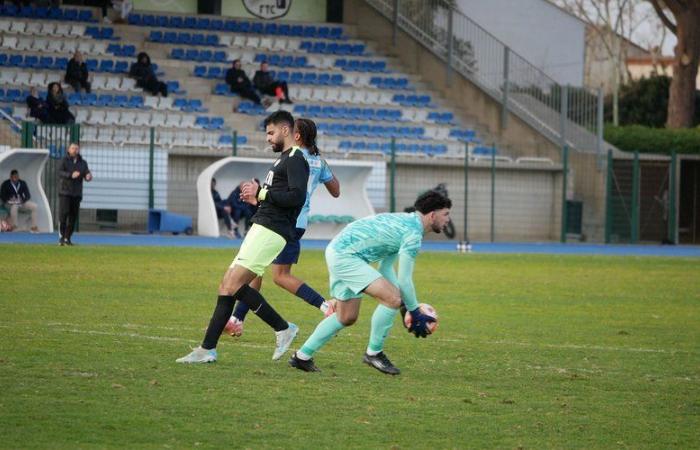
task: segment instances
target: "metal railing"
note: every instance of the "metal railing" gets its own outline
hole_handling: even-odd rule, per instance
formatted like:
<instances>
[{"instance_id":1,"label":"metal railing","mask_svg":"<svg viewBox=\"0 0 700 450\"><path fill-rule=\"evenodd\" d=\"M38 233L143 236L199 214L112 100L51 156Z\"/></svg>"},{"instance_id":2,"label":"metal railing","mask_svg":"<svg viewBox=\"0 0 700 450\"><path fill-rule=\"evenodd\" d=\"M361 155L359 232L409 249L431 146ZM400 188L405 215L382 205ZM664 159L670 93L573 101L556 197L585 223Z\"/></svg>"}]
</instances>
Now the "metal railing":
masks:
<instances>
[{"instance_id":1,"label":"metal railing","mask_svg":"<svg viewBox=\"0 0 700 450\"><path fill-rule=\"evenodd\" d=\"M584 88L561 85L462 13L454 9L444 0L366 0L368 4L448 64L448 68L461 74L503 105L504 123L507 119L506 111L510 111L554 142L581 151L602 153L602 145L601 96Z\"/></svg>"}]
</instances>

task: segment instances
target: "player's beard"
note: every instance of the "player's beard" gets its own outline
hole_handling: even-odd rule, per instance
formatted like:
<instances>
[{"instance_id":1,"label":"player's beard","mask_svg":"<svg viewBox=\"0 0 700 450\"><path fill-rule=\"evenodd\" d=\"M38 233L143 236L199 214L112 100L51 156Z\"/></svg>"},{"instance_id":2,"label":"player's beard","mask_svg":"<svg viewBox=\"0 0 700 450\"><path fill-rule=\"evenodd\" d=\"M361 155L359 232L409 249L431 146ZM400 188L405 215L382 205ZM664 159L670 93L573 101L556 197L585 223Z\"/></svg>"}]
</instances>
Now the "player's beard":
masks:
<instances>
[{"instance_id":1,"label":"player's beard","mask_svg":"<svg viewBox=\"0 0 700 450\"><path fill-rule=\"evenodd\" d=\"M440 226L435 223L434 222L431 226L433 232L440 234L442 232L443 228L444 227L438 227Z\"/></svg>"},{"instance_id":2,"label":"player's beard","mask_svg":"<svg viewBox=\"0 0 700 450\"><path fill-rule=\"evenodd\" d=\"M283 140L281 141L280 141L272 143L272 148L273 152L278 153L280 153L284 151L284 140Z\"/></svg>"}]
</instances>

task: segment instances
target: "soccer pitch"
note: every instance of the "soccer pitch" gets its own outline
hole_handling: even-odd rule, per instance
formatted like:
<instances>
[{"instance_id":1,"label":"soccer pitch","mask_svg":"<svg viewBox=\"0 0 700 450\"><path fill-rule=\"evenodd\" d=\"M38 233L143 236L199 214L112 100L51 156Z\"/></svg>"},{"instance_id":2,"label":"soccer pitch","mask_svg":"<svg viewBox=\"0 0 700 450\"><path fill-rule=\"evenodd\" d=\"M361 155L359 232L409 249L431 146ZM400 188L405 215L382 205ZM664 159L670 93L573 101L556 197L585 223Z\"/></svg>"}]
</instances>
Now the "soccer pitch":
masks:
<instances>
[{"instance_id":1,"label":"soccer pitch","mask_svg":"<svg viewBox=\"0 0 700 450\"><path fill-rule=\"evenodd\" d=\"M251 313L242 338L221 337L218 363L189 367L173 362L200 342L216 301L216 288L234 253L230 250L178 248L94 247L61 248L52 246L0 245L4 268L0 273L0 448L439 448L700 448L700 259L423 253L417 260L415 282L419 299L435 306L441 316L439 330L427 339L415 339L397 322L384 350L403 373L397 377L386 376L361 363L375 301L366 297L357 325L344 330L315 356L321 373L303 373L287 366L287 357L273 363L274 333ZM322 318L321 313L267 281L262 293L287 319L300 325L301 333L291 348L298 348ZM295 273L323 293L327 293L327 274L321 251L304 251Z\"/></svg>"}]
</instances>

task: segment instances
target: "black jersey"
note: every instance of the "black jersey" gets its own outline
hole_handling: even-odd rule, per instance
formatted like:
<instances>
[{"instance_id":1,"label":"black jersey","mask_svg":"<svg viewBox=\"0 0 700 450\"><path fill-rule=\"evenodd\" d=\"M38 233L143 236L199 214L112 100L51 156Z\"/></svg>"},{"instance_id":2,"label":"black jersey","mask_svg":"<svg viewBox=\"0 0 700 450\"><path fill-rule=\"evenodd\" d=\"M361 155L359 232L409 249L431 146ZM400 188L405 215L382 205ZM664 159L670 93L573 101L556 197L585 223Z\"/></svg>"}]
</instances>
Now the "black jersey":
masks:
<instances>
[{"instance_id":1,"label":"black jersey","mask_svg":"<svg viewBox=\"0 0 700 450\"><path fill-rule=\"evenodd\" d=\"M288 241L294 239L297 218L306 200L306 196L309 173L309 165L299 147L293 147L284 151L276 161L268 172L257 196L260 205L256 213L252 218L252 222L268 228L282 236Z\"/></svg>"}]
</instances>

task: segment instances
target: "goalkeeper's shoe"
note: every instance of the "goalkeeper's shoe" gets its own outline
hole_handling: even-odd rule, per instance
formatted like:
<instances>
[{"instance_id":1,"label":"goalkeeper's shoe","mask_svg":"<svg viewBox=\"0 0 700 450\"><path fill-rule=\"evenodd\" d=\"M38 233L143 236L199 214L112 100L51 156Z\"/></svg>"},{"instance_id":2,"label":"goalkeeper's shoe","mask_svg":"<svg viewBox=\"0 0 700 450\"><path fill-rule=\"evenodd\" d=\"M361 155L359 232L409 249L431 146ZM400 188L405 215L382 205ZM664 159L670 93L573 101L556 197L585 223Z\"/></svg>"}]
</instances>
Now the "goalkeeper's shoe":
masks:
<instances>
[{"instance_id":1,"label":"goalkeeper's shoe","mask_svg":"<svg viewBox=\"0 0 700 450\"><path fill-rule=\"evenodd\" d=\"M224 329L225 333L233 337L240 337L243 332L243 324L244 322L233 316L232 316L227 323Z\"/></svg>"},{"instance_id":2,"label":"goalkeeper's shoe","mask_svg":"<svg viewBox=\"0 0 700 450\"><path fill-rule=\"evenodd\" d=\"M200 346L196 348L189 354L176 360L177 363L205 363L216 362L217 358L217 354L216 349L205 349Z\"/></svg>"},{"instance_id":3,"label":"goalkeeper's shoe","mask_svg":"<svg viewBox=\"0 0 700 450\"><path fill-rule=\"evenodd\" d=\"M376 369L386 374L392 375L396 375L400 374L400 369L394 366L387 356L382 352L381 352L376 355L371 355L365 354L363 358L363 362Z\"/></svg>"},{"instance_id":4,"label":"goalkeeper's shoe","mask_svg":"<svg viewBox=\"0 0 700 450\"><path fill-rule=\"evenodd\" d=\"M317 372L321 370L315 365L313 358L307 360L303 360L297 357L296 351L292 355L289 360L289 365L300 370L308 372Z\"/></svg>"}]
</instances>

